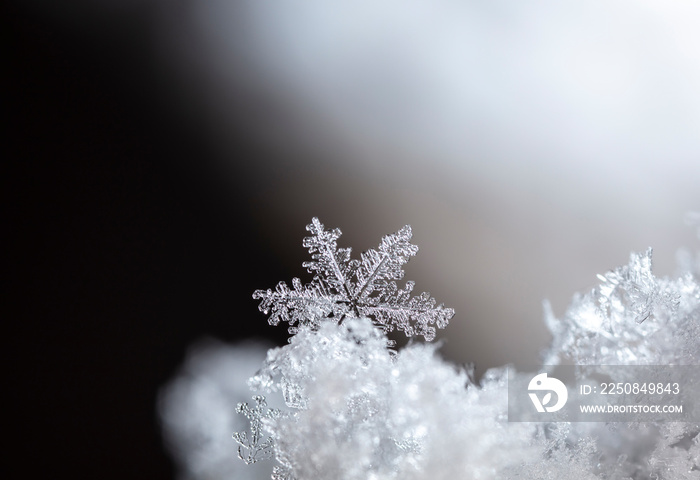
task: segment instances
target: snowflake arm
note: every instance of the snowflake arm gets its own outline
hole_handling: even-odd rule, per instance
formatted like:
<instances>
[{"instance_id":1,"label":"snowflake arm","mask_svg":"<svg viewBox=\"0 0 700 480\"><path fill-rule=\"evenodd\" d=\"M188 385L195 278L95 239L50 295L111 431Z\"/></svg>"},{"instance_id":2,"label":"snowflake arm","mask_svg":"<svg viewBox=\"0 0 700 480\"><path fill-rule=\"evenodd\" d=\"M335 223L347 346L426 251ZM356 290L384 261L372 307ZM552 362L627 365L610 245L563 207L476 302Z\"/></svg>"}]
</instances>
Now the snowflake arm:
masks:
<instances>
[{"instance_id":1,"label":"snowflake arm","mask_svg":"<svg viewBox=\"0 0 700 480\"><path fill-rule=\"evenodd\" d=\"M332 314L335 316L342 315L347 309L343 303L343 297L329 292L323 283L315 282L303 286L298 278L293 278L291 290L285 282L280 282L274 291L270 289L266 290L258 290L254 292L253 298L262 300L259 309L266 314L271 313L268 322L272 325L277 325L281 321L289 322L291 333L295 333L297 328L292 325L306 325L314 323L317 318L325 318Z\"/></svg>"},{"instance_id":2,"label":"snowflake arm","mask_svg":"<svg viewBox=\"0 0 700 480\"><path fill-rule=\"evenodd\" d=\"M387 331L391 331L394 327L404 332L407 336L422 335L429 341L434 339L436 331L431 325L435 325L439 328L445 328L454 314L454 310L446 307L442 304L436 306L436 301L427 291L413 297L409 296L415 283L409 281L404 289L399 290L394 281L390 282L378 297L370 297L365 305L361 305L358 309L361 316L372 318Z\"/></svg>"},{"instance_id":3,"label":"snowflake arm","mask_svg":"<svg viewBox=\"0 0 700 480\"><path fill-rule=\"evenodd\" d=\"M311 224L305 228L313 235L304 239L303 246L308 249L312 257L312 261L302 263L308 272L315 275L313 281L340 295L347 301L349 295L349 279L356 267L356 262L350 262L351 248L337 248L337 240L343 232L336 228L327 232L318 219L314 217Z\"/></svg>"},{"instance_id":4,"label":"snowflake arm","mask_svg":"<svg viewBox=\"0 0 700 480\"><path fill-rule=\"evenodd\" d=\"M357 280L352 301L354 305L365 303L373 292L383 290L390 279L400 280L404 277L403 265L418 252L418 247L410 243L412 233L411 228L407 225L394 234L385 236L382 240L377 250L371 249L362 254L360 264L356 274Z\"/></svg>"}]
</instances>

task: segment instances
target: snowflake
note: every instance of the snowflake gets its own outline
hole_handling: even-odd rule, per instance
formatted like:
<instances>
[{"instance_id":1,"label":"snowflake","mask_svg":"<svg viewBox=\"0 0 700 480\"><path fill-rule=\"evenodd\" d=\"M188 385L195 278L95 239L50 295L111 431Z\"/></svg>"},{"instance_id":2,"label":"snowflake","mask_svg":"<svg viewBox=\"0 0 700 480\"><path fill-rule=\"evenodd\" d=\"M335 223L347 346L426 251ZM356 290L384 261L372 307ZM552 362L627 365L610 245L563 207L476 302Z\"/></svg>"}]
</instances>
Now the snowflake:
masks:
<instances>
[{"instance_id":1,"label":"snowflake","mask_svg":"<svg viewBox=\"0 0 700 480\"><path fill-rule=\"evenodd\" d=\"M273 453L274 443L273 439L269 437L261 442L263 422L267 419L272 419L279 416L279 411L275 409L267 409L266 401L264 396L257 395L252 398L257 404L252 408L246 403L239 403L237 407L237 412L244 415L250 422L250 439L246 432L233 432L233 439L239 444L238 451L238 456L247 464L253 464L260 460L272 457ZM243 454L245 450L248 454Z\"/></svg>"},{"instance_id":2,"label":"snowflake","mask_svg":"<svg viewBox=\"0 0 700 480\"><path fill-rule=\"evenodd\" d=\"M378 248L363 252L359 260L351 258L351 248L338 248L337 241L341 234L339 229L326 230L317 218L313 218L311 224L306 227L312 236L304 238L303 245L308 249L313 259L302 264L314 276L309 284L303 285L297 277L293 279L291 288L284 282L280 282L274 290L256 290L252 297L261 300L259 308L265 314L270 313L269 323L276 326L281 320L290 323L289 333L295 334L302 325L318 326L323 319L332 318L341 323L345 317L368 317L386 333L396 328L408 336L421 335L430 342L435 336L435 326L445 329L455 310L436 304L436 300L426 291L417 296L410 296L415 284L409 280L402 289L397 286L396 281L404 277L403 265L418 252L418 247L410 243L412 232L410 226L405 226L396 233L384 236Z\"/></svg>"}]
</instances>

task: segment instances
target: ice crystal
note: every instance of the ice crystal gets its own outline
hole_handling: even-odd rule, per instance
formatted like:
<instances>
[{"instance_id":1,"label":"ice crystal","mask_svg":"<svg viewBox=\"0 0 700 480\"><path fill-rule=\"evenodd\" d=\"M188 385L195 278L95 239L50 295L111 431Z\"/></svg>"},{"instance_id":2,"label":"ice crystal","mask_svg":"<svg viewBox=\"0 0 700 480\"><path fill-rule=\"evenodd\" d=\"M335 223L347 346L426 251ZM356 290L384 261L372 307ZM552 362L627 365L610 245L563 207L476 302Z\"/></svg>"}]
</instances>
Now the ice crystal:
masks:
<instances>
[{"instance_id":1,"label":"ice crystal","mask_svg":"<svg viewBox=\"0 0 700 480\"><path fill-rule=\"evenodd\" d=\"M275 409L267 409L267 404L263 396L257 395L252 398L256 404L252 409L247 403L239 403L237 407L237 412L244 415L250 421L250 438L246 432L233 432L233 438L239 444L238 451L239 458L243 460L248 464L256 463L258 461L273 456L273 439L268 437L263 441L262 427L265 420L273 419L279 415L279 411Z\"/></svg>"},{"instance_id":2,"label":"ice crystal","mask_svg":"<svg viewBox=\"0 0 700 480\"><path fill-rule=\"evenodd\" d=\"M650 248L643 254L632 254L629 265L618 268L605 275L597 275L602 282L597 291L597 300L604 316L609 319L614 315L620 315L633 316L636 323L642 323L653 315L655 308L664 314L672 315L677 311L680 295L672 286L658 281L652 273L652 249Z\"/></svg>"},{"instance_id":3,"label":"ice crystal","mask_svg":"<svg viewBox=\"0 0 700 480\"><path fill-rule=\"evenodd\" d=\"M314 275L310 283L303 286L298 278L292 279L292 289L284 282L280 282L275 289L254 291L253 298L261 300L259 309L266 314L270 313L269 324L276 325L281 321L289 322L291 334L298 333L299 326L308 325L318 326L321 320L328 317L341 321L347 317L368 317L386 333L397 328L408 336L423 335L428 342L435 337L435 326L445 329L455 310L439 305L426 291L417 296L410 296L415 284L409 280L402 289L394 282L404 277L403 265L418 252L418 247L410 243L412 232L410 226L405 226L396 233L384 236L379 246L362 253L360 259L351 259L351 248L338 248L337 241L341 234L339 229L326 230L316 217L306 229L312 234L304 239L303 244L312 256L312 260L302 265Z\"/></svg>"},{"instance_id":4,"label":"ice crystal","mask_svg":"<svg viewBox=\"0 0 700 480\"><path fill-rule=\"evenodd\" d=\"M652 250L648 249L645 253L632 253L628 265L619 267L603 275L598 275L601 284L586 294L575 296L562 319L557 320L549 307L545 305L546 322L554 336L552 345L545 357L545 364L569 363L582 365L591 364L605 365L632 364L662 365L667 364L698 364L700 348L698 317L700 313L700 286L697 279L691 272L687 272L677 279L659 278L652 273Z\"/></svg>"}]
</instances>

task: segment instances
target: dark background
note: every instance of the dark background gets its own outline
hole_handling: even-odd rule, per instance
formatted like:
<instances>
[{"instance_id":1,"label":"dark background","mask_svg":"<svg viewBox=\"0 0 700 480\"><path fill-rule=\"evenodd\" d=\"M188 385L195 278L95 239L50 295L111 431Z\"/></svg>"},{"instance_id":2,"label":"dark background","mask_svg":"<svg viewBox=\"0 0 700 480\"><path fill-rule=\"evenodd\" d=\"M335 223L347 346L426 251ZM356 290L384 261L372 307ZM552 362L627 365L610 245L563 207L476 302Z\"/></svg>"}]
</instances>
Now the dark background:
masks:
<instances>
[{"instance_id":1,"label":"dark background","mask_svg":"<svg viewBox=\"0 0 700 480\"><path fill-rule=\"evenodd\" d=\"M207 334L226 340L263 335L283 343L285 328L270 329L251 296L253 286L267 287L291 275L268 257L252 226L247 191L256 186L242 174L238 188L221 185L207 165L211 156L186 105L176 102L148 45L153 34L148 7L101 9L79 4L74 12L17 2L5 8L8 28L5 110L10 126L3 179L7 265L5 272L5 323L10 329L6 361L11 375L4 392L13 401L8 411L11 478L59 477L172 479L174 470L162 447L155 407L157 389L172 376L192 340ZM231 137L241 163L264 154L232 128Z\"/></svg>"}]
</instances>

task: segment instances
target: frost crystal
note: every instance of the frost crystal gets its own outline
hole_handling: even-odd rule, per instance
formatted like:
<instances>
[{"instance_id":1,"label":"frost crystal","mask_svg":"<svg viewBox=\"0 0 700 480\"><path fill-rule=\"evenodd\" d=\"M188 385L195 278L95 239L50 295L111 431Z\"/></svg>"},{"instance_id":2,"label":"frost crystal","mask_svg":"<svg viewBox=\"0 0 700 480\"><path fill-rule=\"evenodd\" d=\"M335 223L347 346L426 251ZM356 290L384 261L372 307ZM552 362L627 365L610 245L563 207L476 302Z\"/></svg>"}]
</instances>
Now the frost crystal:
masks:
<instances>
[{"instance_id":1,"label":"frost crystal","mask_svg":"<svg viewBox=\"0 0 700 480\"><path fill-rule=\"evenodd\" d=\"M239 403L237 407L237 412L243 414L250 422L250 439L246 432L235 432L233 435L234 440L239 444L238 451L239 458L243 460L248 464L253 464L260 460L271 457L273 453L272 449L274 444L272 438L267 438L261 442L263 422L267 419L273 419L279 415L279 411L274 409L268 410L264 396L257 395L252 398L257 404L252 408L246 403Z\"/></svg>"},{"instance_id":2,"label":"frost crystal","mask_svg":"<svg viewBox=\"0 0 700 480\"><path fill-rule=\"evenodd\" d=\"M569 363L583 365L607 365L642 364L651 365L682 364L691 365L699 363L700 341L698 319L700 312L700 285L691 271L676 279L658 278L652 272L652 250L648 249L645 253L632 253L628 264L598 277L602 283L585 295L576 295L561 321L557 320L546 304L546 321L554 336L553 343L544 360L544 364Z\"/></svg>"},{"instance_id":3,"label":"frost crystal","mask_svg":"<svg viewBox=\"0 0 700 480\"><path fill-rule=\"evenodd\" d=\"M384 237L377 249L371 249L361 254L360 260L351 259L351 248L338 248L337 241L341 234L339 229L326 230L316 217L306 229L313 235L304 239L303 244L312 256L312 260L302 265L314 275L310 283L303 286L298 278L292 279L292 289L284 282L280 282L274 290L256 290L252 297L262 300L259 309L266 314L270 313L269 323L276 326L280 320L290 323L290 333L296 334L303 325L318 326L323 318L332 318L341 322L347 317L363 317L370 318L387 333L395 328L402 331L408 336L423 335L428 342L435 337L435 326L445 329L455 310L436 304L435 299L425 292L417 296L410 296L415 282L408 281L402 289L394 282L404 277L403 265L418 252L418 247L410 243L412 234L410 226L405 226L396 233Z\"/></svg>"}]
</instances>

